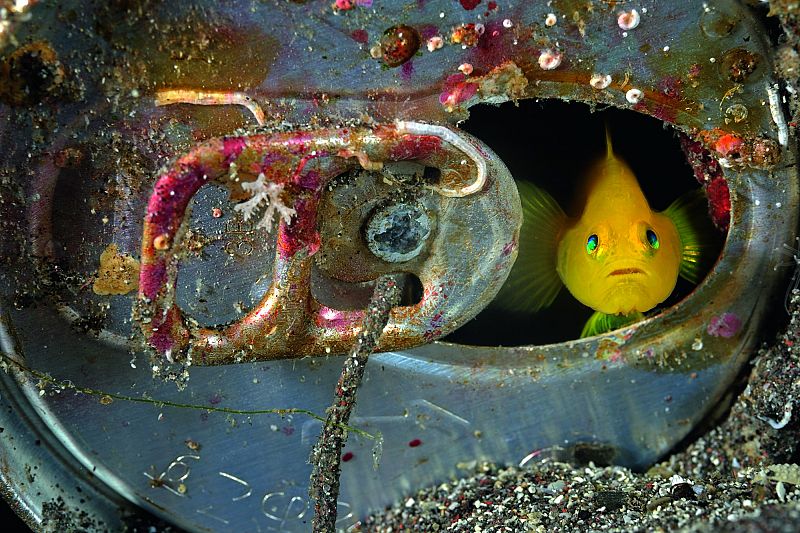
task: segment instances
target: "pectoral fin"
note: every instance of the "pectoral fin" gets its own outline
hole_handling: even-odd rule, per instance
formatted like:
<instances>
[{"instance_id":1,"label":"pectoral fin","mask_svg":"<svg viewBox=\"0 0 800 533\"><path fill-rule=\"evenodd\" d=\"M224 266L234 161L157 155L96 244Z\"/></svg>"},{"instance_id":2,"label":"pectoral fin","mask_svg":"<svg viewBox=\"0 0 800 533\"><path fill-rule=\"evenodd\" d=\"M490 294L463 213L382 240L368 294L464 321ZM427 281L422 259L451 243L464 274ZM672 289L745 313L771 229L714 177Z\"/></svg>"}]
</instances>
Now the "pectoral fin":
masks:
<instances>
[{"instance_id":1,"label":"pectoral fin","mask_svg":"<svg viewBox=\"0 0 800 533\"><path fill-rule=\"evenodd\" d=\"M615 315L607 314L595 311L585 324L581 334L581 338L589 337L602 334L617 329L621 328L641 320L644 318L644 314L640 312L636 312L626 315Z\"/></svg>"},{"instance_id":2,"label":"pectoral fin","mask_svg":"<svg viewBox=\"0 0 800 533\"><path fill-rule=\"evenodd\" d=\"M562 283L556 269L558 239L567 217L557 203L547 192L531 183L518 181L517 184L521 200L523 213L523 223L520 231L518 256L508 279L493 302L496 307L516 312L533 313L551 305L561 288Z\"/></svg>"},{"instance_id":3,"label":"pectoral fin","mask_svg":"<svg viewBox=\"0 0 800 533\"><path fill-rule=\"evenodd\" d=\"M682 256L680 266L680 276L695 284L699 283L712 266L717 255L718 246L716 237L717 233L708 214L708 201L700 188L682 195L662 213L671 219L677 228L681 240L682 250Z\"/></svg>"}]
</instances>

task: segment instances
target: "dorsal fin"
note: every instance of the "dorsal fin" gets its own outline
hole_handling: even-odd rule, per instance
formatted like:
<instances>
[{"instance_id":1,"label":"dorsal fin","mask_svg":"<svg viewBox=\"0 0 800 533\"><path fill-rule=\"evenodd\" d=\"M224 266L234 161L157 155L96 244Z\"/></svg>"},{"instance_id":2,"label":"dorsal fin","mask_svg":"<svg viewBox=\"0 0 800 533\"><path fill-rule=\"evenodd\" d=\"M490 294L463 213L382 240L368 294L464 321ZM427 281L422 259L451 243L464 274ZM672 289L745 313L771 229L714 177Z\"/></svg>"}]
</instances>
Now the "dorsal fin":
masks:
<instances>
[{"instance_id":1,"label":"dorsal fin","mask_svg":"<svg viewBox=\"0 0 800 533\"><path fill-rule=\"evenodd\" d=\"M516 312L533 313L549 306L556 297L562 286L562 282L556 270L557 250L560 235L567 217L554 199L545 191L529 182L516 181L522 202L523 222L520 230L518 255L509 277L494 302L497 307Z\"/></svg>"},{"instance_id":2,"label":"dorsal fin","mask_svg":"<svg viewBox=\"0 0 800 533\"><path fill-rule=\"evenodd\" d=\"M681 240L682 253L680 268L680 275L694 284L698 284L711 267L716 257L718 245L715 238L716 232L708 214L708 203L702 189L695 189L683 195L673 202L663 213L671 219L675 225Z\"/></svg>"},{"instance_id":3,"label":"dorsal fin","mask_svg":"<svg viewBox=\"0 0 800 533\"><path fill-rule=\"evenodd\" d=\"M610 130L607 120L605 123L605 129L606 151L606 159L610 159L614 158L614 155L612 143Z\"/></svg>"},{"instance_id":4,"label":"dorsal fin","mask_svg":"<svg viewBox=\"0 0 800 533\"><path fill-rule=\"evenodd\" d=\"M616 213L624 212L633 214L651 210L648 201L641 189L638 179L628 164L614 152L611 135L611 129L607 122L605 126L606 144L606 157L598 159L589 169L582 193L582 216L589 219L604 218L609 214L611 205ZM624 193L625 202L621 201Z\"/></svg>"}]
</instances>

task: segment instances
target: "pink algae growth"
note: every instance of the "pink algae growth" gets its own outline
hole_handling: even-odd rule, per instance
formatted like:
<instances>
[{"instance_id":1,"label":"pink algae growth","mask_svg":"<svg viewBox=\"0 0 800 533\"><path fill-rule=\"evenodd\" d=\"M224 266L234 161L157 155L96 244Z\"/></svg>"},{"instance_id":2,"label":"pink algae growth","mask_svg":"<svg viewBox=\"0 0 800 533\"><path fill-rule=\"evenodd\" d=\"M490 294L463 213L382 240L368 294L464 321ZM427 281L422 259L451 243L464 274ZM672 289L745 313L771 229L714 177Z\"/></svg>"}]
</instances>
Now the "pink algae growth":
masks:
<instances>
[{"instance_id":1,"label":"pink algae growth","mask_svg":"<svg viewBox=\"0 0 800 533\"><path fill-rule=\"evenodd\" d=\"M739 332L742 326L742 320L735 314L726 312L719 316L712 318L707 328L707 333L712 336L716 337L731 338Z\"/></svg>"},{"instance_id":2,"label":"pink algae growth","mask_svg":"<svg viewBox=\"0 0 800 533\"><path fill-rule=\"evenodd\" d=\"M478 88L477 84L464 81L464 76L461 74L455 74L450 76L445 80L442 93L440 95L439 100L441 104L449 108L455 107L468 100L474 96L477 92Z\"/></svg>"},{"instance_id":3,"label":"pink algae growth","mask_svg":"<svg viewBox=\"0 0 800 533\"><path fill-rule=\"evenodd\" d=\"M353 9L356 7L371 7L373 3L373 0L335 0L333 6L334 10L339 11L348 11Z\"/></svg>"},{"instance_id":4,"label":"pink algae growth","mask_svg":"<svg viewBox=\"0 0 800 533\"><path fill-rule=\"evenodd\" d=\"M363 29L356 29L351 32L351 38L355 41L361 44L367 44L368 40L368 32Z\"/></svg>"},{"instance_id":5,"label":"pink algae growth","mask_svg":"<svg viewBox=\"0 0 800 533\"><path fill-rule=\"evenodd\" d=\"M421 136L410 139L404 138L400 140L391 148L390 155L390 159L399 161L415 159L423 159L437 152L441 147L442 143L440 137L430 136Z\"/></svg>"},{"instance_id":6,"label":"pink algae growth","mask_svg":"<svg viewBox=\"0 0 800 533\"><path fill-rule=\"evenodd\" d=\"M141 266L139 283L141 292L146 298L153 299L158 295L159 290L163 287L166 282L167 274L166 264L163 260L159 260L151 264L145 264Z\"/></svg>"},{"instance_id":7,"label":"pink algae growth","mask_svg":"<svg viewBox=\"0 0 800 533\"><path fill-rule=\"evenodd\" d=\"M362 321L364 316L363 311L342 311L323 306L319 310L316 320L318 326L326 328L334 329L340 332L345 332L353 327Z\"/></svg>"},{"instance_id":8,"label":"pink algae growth","mask_svg":"<svg viewBox=\"0 0 800 533\"><path fill-rule=\"evenodd\" d=\"M240 136L235 137L228 137L223 139L222 153L223 155L225 164L228 165L240 156L246 145L246 140Z\"/></svg>"},{"instance_id":9,"label":"pink algae growth","mask_svg":"<svg viewBox=\"0 0 800 533\"><path fill-rule=\"evenodd\" d=\"M731 208L730 195L728 185L724 178L719 177L713 179L708 185L706 191L708 196L710 207L710 213L713 223L719 228L723 230L727 229L729 225Z\"/></svg>"},{"instance_id":10,"label":"pink algae growth","mask_svg":"<svg viewBox=\"0 0 800 533\"><path fill-rule=\"evenodd\" d=\"M698 182L706 186L706 192L709 202L709 213L715 226L723 231L729 227L731 204L728 186L719 163L703 146L702 142L694 140L684 135L680 135L681 146ZM730 154L734 147L740 146L735 137L722 136L717 143L717 148L724 150L726 154Z\"/></svg>"}]
</instances>

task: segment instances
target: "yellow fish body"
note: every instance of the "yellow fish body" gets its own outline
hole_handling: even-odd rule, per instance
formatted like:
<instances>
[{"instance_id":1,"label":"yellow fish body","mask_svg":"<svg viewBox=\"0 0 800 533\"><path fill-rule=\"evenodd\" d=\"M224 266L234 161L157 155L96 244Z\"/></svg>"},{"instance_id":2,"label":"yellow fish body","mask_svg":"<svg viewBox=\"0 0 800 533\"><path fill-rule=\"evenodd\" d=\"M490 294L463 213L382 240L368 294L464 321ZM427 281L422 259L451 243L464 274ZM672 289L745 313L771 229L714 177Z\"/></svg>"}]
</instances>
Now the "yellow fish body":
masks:
<instances>
[{"instance_id":1,"label":"yellow fish body","mask_svg":"<svg viewBox=\"0 0 800 533\"><path fill-rule=\"evenodd\" d=\"M696 283L703 272L707 247L702 235L711 230L705 199L700 191L695 191L678 200L664 212L656 212L651 209L630 166L614 154L607 132L607 154L590 167L585 184L584 204L577 219L567 217L552 197L531 183L518 182L524 217L520 238L517 262L497 301L500 306L520 311L537 311L550 305L563 284L577 300L596 311L583 330L582 337L598 334L637 320L670 296L680 275Z\"/></svg>"}]
</instances>

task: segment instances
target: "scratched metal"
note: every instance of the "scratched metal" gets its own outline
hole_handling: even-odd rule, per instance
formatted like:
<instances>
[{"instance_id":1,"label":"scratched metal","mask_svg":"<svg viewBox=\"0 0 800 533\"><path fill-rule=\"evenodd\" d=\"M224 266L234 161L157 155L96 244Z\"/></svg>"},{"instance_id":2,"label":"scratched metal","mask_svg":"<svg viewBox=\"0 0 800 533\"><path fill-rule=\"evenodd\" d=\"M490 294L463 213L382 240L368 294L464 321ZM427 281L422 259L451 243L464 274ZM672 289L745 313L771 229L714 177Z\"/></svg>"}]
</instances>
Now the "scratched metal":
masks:
<instances>
[{"instance_id":1,"label":"scratched metal","mask_svg":"<svg viewBox=\"0 0 800 533\"><path fill-rule=\"evenodd\" d=\"M355 2L352 10L334 12L330 0L302 2L151 2L38 4L13 24L19 44L0 39L3 59L32 41L47 40L65 70L51 63L48 85L30 93L11 83L0 88L2 254L1 349L35 368L82 386L137 397L232 409L303 408L322 414L330 399L342 362L335 356L193 368L186 390L152 379L150 362L135 339L129 351L125 339L139 327L130 320L135 294L99 297L89 290L100 253L113 241L122 253L139 256L142 216L159 169L203 140L233 133L251 133L260 108L269 131L413 120L454 126L474 104L520 98L560 98L633 109L669 122L730 167L723 171L732 192L731 228L721 260L692 296L659 316L601 337L540 347L480 348L437 342L415 350L375 355L370 361L352 424L382 438L380 444L352 433L345 451L339 525L343 528L416 489L460 474L457 464L483 458L503 463L527 462L549 448L589 442L610 446L618 463L644 468L686 435L725 390L758 341L766 308L779 305L787 272L782 246L794 243L798 206L796 147L781 113L780 88L773 85L770 51L758 20L738 2L551 2L504 2L495 10L483 1L472 11L451 0ZM192 531L308 531L308 456L320 425L309 416L239 415L116 400L105 406L97 397L68 391L40 396L36 381L12 374L2 376L3 482L6 493L33 522L41 521L43 504L61 496L70 509L84 509L115 531L126 501ZM264 264L274 256L264 237L228 216L208 216L215 206L231 212L226 190L208 188L199 194L190 222L209 237L204 257L188 258L178 282L178 300L200 323L215 324L238 318L265 291ZM400 67L388 67L369 53L386 29L398 24L413 26L421 34L421 50ZM240 91L242 105L155 105L159 90ZM634 8L640 15L639 26L625 30L618 24L619 11ZM731 64L734 48L759 55L756 65ZM464 45L450 43L454 28L472 22L484 26L458 29ZM442 35L445 46L428 53L428 38ZM714 325L720 318L733 320L724 337ZM468 63L473 72L466 78L457 68ZM41 44L36 57L53 60ZM544 25L549 12L556 14L555 26ZM476 47L462 39L476 31ZM744 106L746 120L730 120Z\"/></svg>"}]
</instances>

